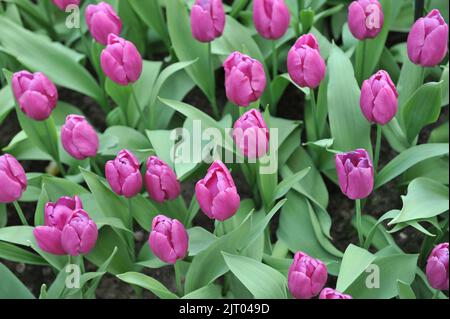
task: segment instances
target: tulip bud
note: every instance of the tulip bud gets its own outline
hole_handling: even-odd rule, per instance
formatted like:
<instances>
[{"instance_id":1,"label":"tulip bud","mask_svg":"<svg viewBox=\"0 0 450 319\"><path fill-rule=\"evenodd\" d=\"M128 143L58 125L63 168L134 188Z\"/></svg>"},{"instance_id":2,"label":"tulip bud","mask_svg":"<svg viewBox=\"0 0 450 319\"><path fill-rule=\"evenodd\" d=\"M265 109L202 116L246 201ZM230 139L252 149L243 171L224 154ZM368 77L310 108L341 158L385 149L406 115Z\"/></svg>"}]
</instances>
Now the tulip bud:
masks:
<instances>
[{"instance_id":1,"label":"tulip bud","mask_svg":"<svg viewBox=\"0 0 450 319\"><path fill-rule=\"evenodd\" d=\"M256 29L261 36L267 39L275 40L282 37L288 29L290 21L290 12L284 0L255 0L253 4L253 19Z\"/></svg>"},{"instance_id":2,"label":"tulip bud","mask_svg":"<svg viewBox=\"0 0 450 319\"><path fill-rule=\"evenodd\" d=\"M82 202L78 196L74 196L73 198L66 196L59 198L57 202L55 203L50 202L46 203L44 213L44 225L58 228L61 231L67 222L71 217L75 211L83 208Z\"/></svg>"},{"instance_id":3,"label":"tulip bud","mask_svg":"<svg viewBox=\"0 0 450 319\"><path fill-rule=\"evenodd\" d=\"M439 64L444 58L447 53L448 47L448 26L438 10L434 8L428 15L417 20L412 27L409 33L407 41L407 50L409 58L414 63L426 67L431 67Z\"/></svg>"},{"instance_id":4,"label":"tulip bud","mask_svg":"<svg viewBox=\"0 0 450 319\"><path fill-rule=\"evenodd\" d=\"M131 198L140 192L142 187L142 177L139 169L140 165L139 160L132 153L127 150L121 150L118 154L115 159L107 162L105 168L105 175L112 189L116 194L126 196L124 197Z\"/></svg>"},{"instance_id":5,"label":"tulip bud","mask_svg":"<svg viewBox=\"0 0 450 319\"><path fill-rule=\"evenodd\" d=\"M108 43L106 48L101 52L101 66L106 76L119 85L125 86L138 80L142 72L143 64L141 56L134 44L114 34L110 34L108 37Z\"/></svg>"},{"instance_id":6,"label":"tulip bud","mask_svg":"<svg viewBox=\"0 0 450 319\"><path fill-rule=\"evenodd\" d=\"M266 78L264 68L262 64L259 61L252 58L239 52L233 52L228 57L223 64L225 72L225 85L227 98L236 105L246 107L251 103L257 101L262 95L266 85Z\"/></svg>"},{"instance_id":7,"label":"tulip bud","mask_svg":"<svg viewBox=\"0 0 450 319\"><path fill-rule=\"evenodd\" d=\"M196 39L201 42L210 42L222 35L225 24L225 15L222 0L196 0L191 10L190 19L192 35Z\"/></svg>"},{"instance_id":8,"label":"tulip bud","mask_svg":"<svg viewBox=\"0 0 450 319\"><path fill-rule=\"evenodd\" d=\"M68 220L61 233L61 244L66 253L72 256L77 256L81 254L88 254L95 246L98 236L98 229L96 224L83 209L77 209Z\"/></svg>"},{"instance_id":9,"label":"tulip bud","mask_svg":"<svg viewBox=\"0 0 450 319\"><path fill-rule=\"evenodd\" d=\"M210 167L205 177L197 182L195 189L196 197L201 209L209 218L223 221L233 216L237 211L240 205L240 199L232 177L228 169L221 161L217 160Z\"/></svg>"},{"instance_id":10,"label":"tulip bud","mask_svg":"<svg viewBox=\"0 0 450 319\"><path fill-rule=\"evenodd\" d=\"M294 257L294 261L290 267L288 275L288 288L295 299L310 299L318 294L326 284L328 275L326 265L319 260L311 257L306 254L301 252L297 252Z\"/></svg>"},{"instance_id":11,"label":"tulip bud","mask_svg":"<svg viewBox=\"0 0 450 319\"><path fill-rule=\"evenodd\" d=\"M38 245L40 249L48 253L56 255L65 255L66 253L62 246L61 241L61 230L56 227L48 226L38 226L33 229L33 234Z\"/></svg>"},{"instance_id":12,"label":"tulip bud","mask_svg":"<svg viewBox=\"0 0 450 319\"><path fill-rule=\"evenodd\" d=\"M353 299L352 296L338 292L338 291L331 288L324 288L321 292L319 296L319 299Z\"/></svg>"},{"instance_id":13,"label":"tulip bud","mask_svg":"<svg viewBox=\"0 0 450 319\"><path fill-rule=\"evenodd\" d=\"M352 152L337 154L335 160L337 173L341 190L347 197L353 200L365 198L372 192L374 181L374 172L372 162L366 150L362 149L358 149Z\"/></svg>"},{"instance_id":14,"label":"tulip bud","mask_svg":"<svg viewBox=\"0 0 450 319\"><path fill-rule=\"evenodd\" d=\"M384 16L383 12L382 7L378 0L358 0L351 3L348 9L348 24L350 31L356 39L362 40L374 38L381 32L383 26L384 20Z\"/></svg>"},{"instance_id":15,"label":"tulip bud","mask_svg":"<svg viewBox=\"0 0 450 319\"><path fill-rule=\"evenodd\" d=\"M78 115L68 115L64 124L61 129L61 139L63 147L71 156L79 160L82 160L88 157L95 157L99 146L99 139L94 129L86 120L84 116Z\"/></svg>"},{"instance_id":16,"label":"tulip bud","mask_svg":"<svg viewBox=\"0 0 450 319\"><path fill-rule=\"evenodd\" d=\"M326 71L326 66L324 61L320 54L319 43L313 34L307 34L300 37L288 52L287 63L288 72L292 80L301 87L308 87L313 89L319 86L320 82L324 79Z\"/></svg>"},{"instance_id":17,"label":"tulip bud","mask_svg":"<svg viewBox=\"0 0 450 319\"><path fill-rule=\"evenodd\" d=\"M24 114L33 119L39 121L47 119L51 114L52 110L56 107L58 99L58 93L54 84L42 73L38 72L33 74L27 71L21 71L14 74L12 78L12 87L15 98L20 108Z\"/></svg>"},{"instance_id":18,"label":"tulip bud","mask_svg":"<svg viewBox=\"0 0 450 319\"><path fill-rule=\"evenodd\" d=\"M261 157L267 153L269 148L269 130L260 112L256 109L252 109L245 113L235 122L233 130L233 137L237 146L244 155L252 159Z\"/></svg>"},{"instance_id":19,"label":"tulip bud","mask_svg":"<svg viewBox=\"0 0 450 319\"><path fill-rule=\"evenodd\" d=\"M149 241L150 248L155 256L156 256L163 261L170 264L175 264L178 259L183 259L187 253L188 247L188 235L182 223L175 219L171 219L162 215L157 215L152 222L152 230L150 234Z\"/></svg>"},{"instance_id":20,"label":"tulip bud","mask_svg":"<svg viewBox=\"0 0 450 319\"><path fill-rule=\"evenodd\" d=\"M74 5L79 6L80 2L80 0L52 0L55 5L61 10L65 10L69 5Z\"/></svg>"},{"instance_id":21,"label":"tulip bud","mask_svg":"<svg viewBox=\"0 0 450 319\"><path fill-rule=\"evenodd\" d=\"M364 115L369 122L375 123L383 125L388 123L396 115L398 107L398 94L396 88L389 75L386 71L381 70L363 82L360 99L360 103L361 109Z\"/></svg>"},{"instance_id":22,"label":"tulip bud","mask_svg":"<svg viewBox=\"0 0 450 319\"><path fill-rule=\"evenodd\" d=\"M148 193L150 197L157 202L161 203L167 200L172 200L178 197L180 193L180 184L175 173L171 167L167 165L164 161L155 156L150 156L147 161L147 170L145 176L145 185Z\"/></svg>"},{"instance_id":23,"label":"tulip bud","mask_svg":"<svg viewBox=\"0 0 450 319\"><path fill-rule=\"evenodd\" d=\"M97 5L91 4L87 6L85 13L86 18L86 22L92 36L97 42L103 45L107 45L108 39L109 34L120 35L122 28L122 23L119 17L110 4L106 2L101 2Z\"/></svg>"},{"instance_id":24,"label":"tulip bud","mask_svg":"<svg viewBox=\"0 0 450 319\"><path fill-rule=\"evenodd\" d=\"M441 243L434 248L428 258L426 269L427 278L430 285L432 288L440 290L449 290L449 243Z\"/></svg>"},{"instance_id":25,"label":"tulip bud","mask_svg":"<svg viewBox=\"0 0 450 319\"><path fill-rule=\"evenodd\" d=\"M0 156L0 182L2 183L2 187L0 189L0 203L10 203L20 199L27 186L27 180L24 169L17 160L16 158L9 154L5 154Z\"/></svg>"}]
</instances>

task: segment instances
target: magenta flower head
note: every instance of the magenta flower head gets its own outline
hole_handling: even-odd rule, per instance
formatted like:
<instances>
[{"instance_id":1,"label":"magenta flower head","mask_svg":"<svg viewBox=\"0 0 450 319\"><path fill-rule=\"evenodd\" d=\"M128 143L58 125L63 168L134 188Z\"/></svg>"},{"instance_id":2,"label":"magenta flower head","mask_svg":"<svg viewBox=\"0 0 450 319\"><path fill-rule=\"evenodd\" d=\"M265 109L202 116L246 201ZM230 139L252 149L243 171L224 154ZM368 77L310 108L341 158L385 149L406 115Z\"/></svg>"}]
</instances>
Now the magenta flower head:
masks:
<instances>
[{"instance_id":1,"label":"magenta flower head","mask_svg":"<svg viewBox=\"0 0 450 319\"><path fill-rule=\"evenodd\" d=\"M84 116L78 115L67 115L65 124L61 127L61 139L63 147L71 156L79 160L82 160L86 158L96 156L99 145L99 139L94 129L87 121Z\"/></svg>"},{"instance_id":2,"label":"magenta flower head","mask_svg":"<svg viewBox=\"0 0 450 319\"><path fill-rule=\"evenodd\" d=\"M240 199L233 179L228 169L221 161L217 160L210 167L205 177L197 182L195 189L196 197L201 209L209 218L223 221L233 216L237 211L240 205Z\"/></svg>"},{"instance_id":3,"label":"magenta flower head","mask_svg":"<svg viewBox=\"0 0 450 319\"><path fill-rule=\"evenodd\" d=\"M162 215L157 215L152 222L152 230L150 234L149 241L150 248L155 256L156 256L163 261L170 264L175 264L178 259L183 259L187 253L188 247L188 235L185 228L182 223L175 219L171 219Z\"/></svg>"},{"instance_id":4,"label":"magenta flower head","mask_svg":"<svg viewBox=\"0 0 450 319\"><path fill-rule=\"evenodd\" d=\"M109 34L120 35L122 28L122 23L119 17L110 4L106 2L101 2L97 5L91 4L88 5L85 12L86 22L92 36L97 42L103 45L108 45L108 38Z\"/></svg>"},{"instance_id":5,"label":"magenta flower head","mask_svg":"<svg viewBox=\"0 0 450 319\"><path fill-rule=\"evenodd\" d=\"M263 93L266 85L266 78L263 65L259 61L239 52L233 52L228 57L223 64L225 72L225 85L227 98L236 105L245 107L259 99Z\"/></svg>"},{"instance_id":6,"label":"magenta flower head","mask_svg":"<svg viewBox=\"0 0 450 319\"><path fill-rule=\"evenodd\" d=\"M125 86L138 80L142 72L143 64L141 55L133 43L122 38L114 34L109 34L107 47L101 52L101 66L106 76L119 85Z\"/></svg>"},{"instance_id":7,"label":"magenta flower head","mask_svg":"<svg viewBox=\"0 0 450 319\"><path fill-rule=\"evenodd\" d=\"M68 220L62 231L61 238L62 246L66 253L72 256L77 256L81 254L88 254L95 246L98 236L98 229L96 224L84 210L80 209L75 211Z\"/></svg>"},{"instance_id":8,"label":"magenta flower head","mask_svg":"<svg viewBox=\"0 0 450 319\"><path fill-rule=\"evenodd\" d=\"M324 61L320 54L319 43L313 34L307 34L302 36L297 40L292 48L288 51L287 64L288 72L292 80L301 87L308 87L313 89L319 86L320 83L325 76L326 70L326 66Z\"/></svg>"},{"instance_id":9,"label":"magenta flower head","mask_svg":"<svg viewBox=\"0 0 450 319\"><path fill-rule=\"evenodd\" d=\"M233 130L233 137L237 146L244 155L252 159L261 157L267 153L269 148L269 130L260 112L256 109L252 109L245 113L235 122Z\"/></svg>"},{"instance_id":10,"label":"magenta flower head","mask_svg":"<svg viewBox=\"0 0 450 319\"><path fill-rule=\"evenodd\" d=\"M449 290L449 243L441 243L434 248L431 253L428 259L426 267L426 273L428 281L431 287L435 289L442 290Z\"/></svg>"},{"instance_id":11,"label":"magenta flower head","mask_svg":"<svg viewBox=\"0 0 450 319\"><path fill-rule=\"evenodd\" d=\"M338 291L331 288L324 288L321 292L319 296L319 299L353 299L352 296L338 292Z\"/></svg>"},{"instance_id":12,"label":"magenta flower head","mask_svg":"<svg viewBox=\"0 0 450 319\"><path fill-rule=\"evenodd\" d=\"M210 42L222 35L225 24L225 15L222 0L196 0L191 10L190 19L192 35L197 40L201 42Z\"/></svg>"},{"instance_id":13,"label":"magenta flower head","mask_svg":"<svg viewBox=\"0 0 450 319\"><path fill-rule=\"evenodd\" d=\"M254 0L253 5L253 19L256 29L261 36L267 39L275 40L281 38L288 29L290 21L290 12L284 0Z\"/></svg>"},{"instance_id":14,"label":"magenta flower head","mask_svg":"<svg viewBox=\"0 0 450 319\"><path fill-rule=\"evenodd\" d=\"M141 191L142 185L142 177L140 171L140 164L138 159L129 150L121 150L118 154L115 159L107 162L105 168L105 175L112 189L116 194L125 196L126 198L130 198L136 195Z\"/></svg>"},{"instance_id":15,"label":"magenta flower head","mask_svg":"<svg viewBox=\"0 0 450 319\"><path fill-rule=\"evenodd\" d=\"M335 158L336 167L339 183L341 190L347 197L353 200L365 198L372 192L374 181L374 172L372 162L369 155L365 149L358 149L357 150L346 153L337 154Z\"/></svg>"},{"instance_id":16,"label":"magenta flower head","mask_svg":"<svg viewBox=\"0 0 450 319\"><path fill-rule=\"evenodd\" d=\"M26 116L38 121L46 120L50 116L58 101L58 93L55 86L43 73L37 72L33 74L27 71L21 71L14 74L12 78L12 87L15 98L20 108Z\"/></svg>"},{"instance_id":17,"label":"magenta flower head","mask_svg":"<svg viewBox=\"0 0 450 319\"><path fill-rule=\"evenodd\" d=\"M378 0L358 0L351 3L348 9L348 25L351 32L355 38L362 40L374 38L379 34L382 29L384 21L384 16L383 12L382 7Z\"/></svg>"},{"instance_id":18,"label":"magenta flower head","mask_svg":"<svg viewBox=\"0 0 450 319\"><path fill-rule=\"evenodd\" d=\"M55 5L61 10L65 10L69 5L74 5L79 6L80 2L80 0L52 0Z\"/></svg>"},{"instance_id":19,"label":"magenta flower head","mask_svg":"<svg viewBox=\"0 0 450 319\"><path fill-rule=\"evenodd\" d=\"M369 122L384 125L391 121L394 116L396 115L398 107L398 94L395 85L386 71L381 70L363 82L360 98L360 105L363 114Z\"/></svg>"},{"instance_id":20,"label":"magenta flower head","mask_svg":"<svg viewBox=\"0 0 450 319\"><path fill-rule=\"evenodd\" d=\"M180 193L180 184L175 173L171 167L167 165L164 161L155 156L150 156L147 161L147 170L144 177L145 181L145 185L148 193L150 197L157 202L161 203L167 200L172 200L178 197Z\"/></svg>"},{"instance_id":21,"label":"magenta flower head","mask_svg":"<svg viewBox=\"0 0 450 319\"><path fill-rule=\"evenodd\" d=\"M56 203L50 202L46 203L44 213L44 225L58 228L58 229L62 230L65 225L72 215L74 211L78 210L83 208L82 202L78 196L74 196L73 198L66 196L59 198Z\"/></svg>"},{"instance_id":22,"label":"magenta flower head","mask_svg":"<svg viewBox=\"0 0 450 319\"><path fill-rule=\"evenodd\" d=\"M0 183L3 185L0 189L0 203L10 203L20 199L27 186L27 180L24 169L17 160L16 158L9 154L5 154L0 156Z\"/></svg>"},{"instance_id":23,"label":"magenta flower head","mask_svg":"<svg viewBox=\"0 0 450 319\"><path fill-rule=\"evenodd\" d=\"M409 33L407 41L407 50L409 58L414 63L426 67L431 67L439 64L444 58L448 49L448 26L438 10L434 8L428 15L417 20L412 27Z\"/></svg>"},{"instance_id":24,"label":"magenta flower head","mask_svg":"<svg viewBox=\"0 0 450 319\"><path fill-rule=\"evenodd\" d=\"M313 258L302 252L297 252L294 256L294 260L289 270L288 277L288 288L295 299L310 299L318 294L322 289L326 283L328 277L326 264L317 259Z\"/></svg>"}]
</instances>

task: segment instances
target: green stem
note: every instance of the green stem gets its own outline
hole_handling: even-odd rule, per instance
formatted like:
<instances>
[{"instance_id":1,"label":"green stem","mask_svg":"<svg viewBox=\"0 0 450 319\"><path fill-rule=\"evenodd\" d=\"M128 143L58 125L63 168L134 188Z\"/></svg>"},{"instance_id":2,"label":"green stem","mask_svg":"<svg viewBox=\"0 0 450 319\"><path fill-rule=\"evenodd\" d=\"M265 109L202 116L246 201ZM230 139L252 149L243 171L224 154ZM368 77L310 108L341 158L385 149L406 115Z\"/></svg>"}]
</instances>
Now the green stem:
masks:
<instances>
[{"instance_id":1,"label":"green stem","mask_svg":"<svg viewBox=\"0 0 450 319\"><path fill-rule=\"evenodd\" d=\"M220 119L220 115L217 104L216 93L215 72L212 55L212 49L211 42L208 42L208 63L210 70L210 74L212 86L212 91L209 98L210 100L214 116L216 119Z\"/></svg>"},{"instance_id":2,"label":"green stem","mask_svg":"<svg viewBox=\"0 0 450 319\"><path fill-rule=\"evenodd\" d=\"M272 47L272 70L273 76L272 74L272 78L274 81L278 73L278 59L276 41L274 40L271 41Z\"/></svg>"},{"instance_id":3,"label":"green stem","mask_svg":"<svg viewBox=\"0 0 450 319\"><path fill-rule=\"evenodd\" d=\"M311 120L307 123L311 128L311 132L310 130L312 136L308 136L308 141L313 141L317 140L318 135L317 122L317 114L316 116L317 109L315 95L315 93L313 89L309 89L310 103L310 111L311 117L307 117Z\"/></svg>"},{"instance_id":4,"label":"green stem","mask_svg":"<svg viewBox=\"0 0 450 319\"><path fill-rule=\"evenodd\" d=\"M44 3L44 8L46 13L48 17L48 21L49 25L48 26L48 30L52 39L56 39L57 37L57 35L54 29L55 24L54 21L51 8L50 6L53 5L49 2L52 0L45 0Z\"/></svg>"},{"instance_id":5,"label":"green stem","mask_svg":"<svg viewBox=\"0 0 450 319\"><path fill-rule=\"evenodd\" d=\"M145 116L142 109L141 110L140 104L138 99L133 85L129 85L131 86L131 93L133 98L134 104L135 104L139 114L140 118L137 124L138 128L141 123L146 123L142 121L146 120L145 119Z\"/></svg>"},{"instance_id":6,"label":"green stem","mask_svg":"<svg viewBox=\"0 0 450 319\"><path fill-rule=\"evenodd\" d=\"M357 199L355 202L356 216L356 224L359 242L360 247L364 247L364 243L362 231L362 220L361 203L360 199Z\"/></svg>"},{"instance_id":7,"label":"green stem","mask_svg":"<svg viewBox=\"0 0 450 319\"><path fill-rule=\"evenodd\" d=\"M378 124L377 125L376 144L375 148L374 165L374 171L377 172L378 172L378 168L380 153L382 137L382 126Z\"/></svg>"},{"instance_id":8,"label":"green stem","mask_svg":"<svg viewBox=\"0 0 450 319\"><path fill-rule=\"evenodd\" d=\"M360 86L364 79L364 60L366 45L366 41L364 40L359 43L359 49L357 50L356 59L357 75L358 83Z\"/></svg>"},{"instance_id":9,"label":"green stem","mask_svg":"<svg viewBox=\"0 0 450 319\"><path fill-rule=\"evenodd\" d=\"M13 204L21 221L22 225L28 226L29 225L21 208L18 202L16 201L14 201Z\"/></svg>"},{"instance_id":10,"label":"green stem","mask_svg":"<svg viewBox=\"0 0 450 319\"><path fill-rule=\"evenodd\" d=\"M53 156L52 156L57 165L58 168L62 176L65 177L66 173L66 172L61 161L57 144L53 144L52 142L53 153L54 152ZM45 123L46 133L47 131L47 136L52 136L52 135L48 126L48 123Z\"/></svg>"}]
</instances>

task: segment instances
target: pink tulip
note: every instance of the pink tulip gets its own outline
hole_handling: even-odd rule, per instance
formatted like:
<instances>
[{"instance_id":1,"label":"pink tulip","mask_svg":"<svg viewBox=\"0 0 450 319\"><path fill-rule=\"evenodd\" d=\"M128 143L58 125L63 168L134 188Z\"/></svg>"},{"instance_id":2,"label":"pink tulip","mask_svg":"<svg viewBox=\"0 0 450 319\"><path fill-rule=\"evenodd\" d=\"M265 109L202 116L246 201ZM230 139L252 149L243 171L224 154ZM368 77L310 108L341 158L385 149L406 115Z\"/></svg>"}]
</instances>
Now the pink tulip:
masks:
<instances>
[{"instance_id":1,"label":"pink tulip","mask_svg":"<svg viewBox=\"0 0 450 319\"><path fill-rule=\"evenodd\" d=\"M225 15L223 7L222 0L196 0L191 10L190 19L192 35L196 39L201 42L210 42L222 35L225 24Z\"/></svg>"},{"instance_id":2,"label":"pink tulip","mask_svg":"<svg viewBox=\"0 0 450 319\"><path fill-rule=\"evenodd\" d=\"M61 129L61 139L63 147L71 156L79 160L82 160L89 157L95 157L99 146L99 139L94 129L86 120L84 116L78 115L68 115L64 124Z\"/></svg>"},{"instance_id":3,"label":"pink tulip","mask_svg":"<svg viewBox=\"0 0 450 319\"><path fill-rule=\"evenodd\" d=\"M50 202L46 203L44 213L44 225L59 228L57 229L62 230L65 225L72 215L74 211L78 210L83 208L82 202L78 196L74 196L73 198L66 196L60 197L56 203Z\"/></svg>"},{"instance_id":4,"label":"pink tulip","mask_svg":"<svg viewBox=\"0 0 450 319\"><path fill-rule=\"evenodd\" d=\"M96 5L92 4L88 5L85 12L86 22L93 38L98 42L103 45L108 45L108 38L109 34L120 35L122 28L122 23L119 17L110 4L106 2L101 2Z\"/></svg>"},{"instance_id":5,"label":"pink tulip","mask_svg":"<svg viewBox=\"0 0 450 319\"><path fill-rule=\"evenodd\" d=\"M308 87L313 89L319 86L320 82L324 79L326 71L326 66L324 61L320 54L319 43L313 34L307 34L300 37L289 51L287 59L287 64L288 72L292 80L301 87Z\"/></svg>"},{"instance_id":6,"label":"pink tulip","mask_svg":"<svg viewBox=\"0 0 450 319\"><path fill-rule=\"evenodd\" d=\"M157 202L161 203L167 200L172 200L178 197L180 193L180 184L175 173L171 167L167 165L164 161L155 156L150 156L147 161L147 170L145 176L145 183L147 191L150 197Z\"/></svg>"},{"instance_id":7,"label":"pink tulip","mask_svg":"<svg viewBox=\"0 0 450 319\"><path fill-rule=\"evenodd\" d=\"M66 255L66 252L62 246L61 241L61 230L56 227L46 226L36 226L33 231L34 236L39 248L45 252L56 255Z\"/></svg>"},{"instance_id":8,"label":"pink tulip","mask_svg":"<svg viewBox=\"0 0 450 319\"><path fill-rule=\"evenodd\" d=\"M0 156L0 183L3 185L0 189L0 203L10 203L20 199L27 186L27 180L24 169L17 160L16 158L9 154L5 154Z\"/></svg>"},{"instance_id":9,"label":"pink tulip","mask_svg":"<svg viewBox=\"0 0 450 319\"><path fill-rule=\"evenodd\" d=\"M434 8L427 16L417 20L412 27L409 33L407 41L407 49L409 58L414 63L426 67L431 67L439 64L443 60L447 53L448 49L448 26L438 10Z\"/></svg>"},{"instance_id":10,"label":"pink tulip","mask_svg":"<svg viewBox=\"0 0 450 319\"><path fill-rule=\"evenodd\" d=\"M140 164L138 159L129 150L121 150L118 154L115 159L107 162L105 168L105 175L112 189L116 194L126 196L124 197L131 198L140 192L142 187L142 177L140 171Z\"/></svg>"},{"instance_id":11,"label":"pink tulip","mask_svg":"<svg viewBox=\"0 0 450 319\"><path fill-rule=\"evenodd\" d=\"M138 80L142 72L143 64L141 55L133 43L122 38L114 34L109 34L107 47L101 52L101 66L106 76L119 85L125 86Z\"/></svg>"},{"instance_id":12,"label":"pink tulip","mask_svg":"<svg viewBox=\"0 0 450 319\"><path fill-rule=\"evenodd\" d=\"M252 159L261 157L267 153L269 148L269 130L260 112L256 109L252 109L244 114L234 123L233 136L234 140L237 146L244 155Z\"/></svg>"},{"instance_id":13,"label":"pink tulip","mask_svg":"<svg viewBox=\"0 0 450 319\"><path fill-rule=\"evenodd\" d=\"M228 57L223 64L225 72L225 85L227 98L236 105L245 107L259 99L263 93L266 86L266 78L264 68L262 64L259 61L252 58L239 52L233 52Z\"/></svg>"},{"instance_id":14,"label":"pink tulip","mask_svg":"<svg viewBox=\"0 0 450 319\"><path fill-rule=\"evenodd\" d=\"M294 257L294 261L290 267L288 275L288 288L295 299L310 299L318 294L326 284L328 275L326 265L319 260L311 257L302 252L297 252Z\"/></svg>"},{"instance_id":15,"label":"pink tulip","mask_svg":"<svg viewBox=\"0 0 450 319\"><path fill-rule=\"evenodd\" d=\"M55 5L61 10L65 10L69 5L74 5L79 6L80 4L80 0L52 0Z\"/></svg>"},{"instance_id":16,"label":"pink tulip","mask_svg":"<svg viewBox=\"0 0 450 319\"><path fill-rule=\"evenodd\" d=\"M177 260L185 258L188 248L188 235L182 223L175 219L168 218L162 215L157 215L152 222L152 230L150 234L149 241L150 248L155 256L156 256L163 261L170 264L175 264Z\"/></svg>"},{"instance_id":17,"label":"pink tulip","mask_svg":"<svg viewBox=\"0 0 450 319\"><path fill-rule=\"evenodd\" d=\"M281 38L286 32L289 26L290 20L290 12L284 0L254 0L253 5L253 19L256 29L261 36L267 39L275 40Z\"/></svg>"},{"instance_id":18,"label":"pink tulip","mask_svg":"<svg viewBox=\"0 0 450 319\"><path fill-rule=\"evenodd\" d=\"M350 30L354 37L360 40L375 38L381 31L383 26L384 20L384 16L383 12L382 7L378 0L358 0L351 3L348 9L348 25Z\"/></svg>"},{"instance_id":19,"label":"pink tulip","mask_svg":"<svg viewBox=\"0 0 450 319\"><path fill-rule=\"evenodd\" d=\"M201 209L209 218L223 221L233 216L237 211L240 205L240 199L232 177L228 169L221 161L217 160L210 167L205 177L197 182L195 189L196 197Z\"/></svg>"},{"instance_id":20,"label":"pink tulip","mask_svg":"<svg viewBox=\"0 0 450 319\"><path fill-rule=\"evenodd\" d=\"M319 296L319 299L353 299L352 296L338 292L338 291L331 288L324 288L321 292Z\"/></svg>"},{"instance_id":21,"label":"pink tulip","mask_svg":"<svg viewBox=\"0 0 450 319\"><path fill-rule=\"evenodd\" d=\"M442 290L449 290L449 243L441 243L434 248L431 253L428 259L426 267L426 273L428 281L431 287L435 289Z\"/></svg>"},{"instance_id":22,"label":"pink tulip","mask_svg":"<svg viewBox=\"0 0 450 319\"><path fill-rule=\"evenodd\" d=\"M360 99L360 103L361 109L364 115L369 122L375 123L383 125L391 121L394 116L396 115L398 107L398 94L396 88L389 75L386 71L381 70L368 79L363 82Z\"/></svg>"},{"instance_id":23,"label":"pink tulip","mask_svg":"<svg viewBox=\"0 0 450 319\"><path fill-rule=\"evenodd\" d=\"M341 190L347 197L353 200L365 198L372 192L374 181L374 172L372 162L369 155L365 149L358 149L351 152L337 154L335 158L337 173Z\"/></svg>"},{"instance_id":24,"label":"pink tulip","mask_svg":"<svg viewBox=\"0 0 450 319\"><path fill-rule=\"evenodd\" d=\"M19 107L25 115L35 120L40 121L47 119L51 114L53 110L56 106L58 101L58 93L54 84L42 73L38 72L33 74L27 71L21 71L14 74L12 78L12 87L14 95Z\"/></svg>"},{"instance_id":25,"label":"pink tulip","mask_svg":"<svg viewBox=\"0 0 450 319\"><path fill-rule=\"evenodd\" d=\"M62 231L61 238L62 246L66 253L72 256L77 256L81 254L88 254L95 246L98 236L98 229L96 224L83 209L77 209L68 220Z\"/></svg>"}]
</instances>

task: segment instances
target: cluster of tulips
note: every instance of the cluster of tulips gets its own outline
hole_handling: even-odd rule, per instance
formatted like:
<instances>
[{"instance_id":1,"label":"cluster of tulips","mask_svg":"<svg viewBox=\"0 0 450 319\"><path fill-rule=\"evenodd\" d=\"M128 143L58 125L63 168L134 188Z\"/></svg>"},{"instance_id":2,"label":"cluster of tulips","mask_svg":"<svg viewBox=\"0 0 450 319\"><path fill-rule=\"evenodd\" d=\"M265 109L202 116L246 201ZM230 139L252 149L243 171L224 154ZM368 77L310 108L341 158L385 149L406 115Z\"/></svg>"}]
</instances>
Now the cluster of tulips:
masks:
<instances>
[{"instance_id":1,"label":"cluster of tulips","mask_svg":"<svg viewBox=\"0 0 450 319\"><path fill-rule=\"evenodd\" d=\"M252 107L235 122L233 137L236 145L247 158L259 158L268 153L270 137L267 125L256 104L266 89L266 73L261 62L241 52L232 52L224 62L226 97L238 107ZM83 207L81 200L77 196L62 198L45 206L45 225L35 227L34 235L40 248L50 254L76 256L89 253L96 244L98 233L97 226ZM115 83L125 86L138 81L143 69L142 57L133 43L120 37L123 23L110 4L102 2L87 6L85 15L88 28L95 41L104 46L100 59L103 73ZM114 193L129 199L140 193L144 184L150 199L160 203L177 198L182 190L174 170L157 156L147 158L145 176L141 175L140 162L131 151L124 149L114 159L106 162L105 177ZM195 194L201 210L211 219L225 221L236 213L240 205L240 197L230 172L224 163L218 160L211 165L205 177L196 183ZM433 11L416 21L409 34L407 44L408 56L413 63L426 67L434 66L440 63L447 53L448 27L438 10ZM58 88L41 72L19 71L12 76L12 87L17 104L26 116L37 121L48 119L58 102ZM380 145L376 145L374 163L365 149L336 154L335 161L340 188L347 197L357 202L361 214L359 200L366 198L372 193L379 155ZM327 281L327 268L323 262L297 251L288 273L288 287L294 298L309 299L318 295L322 299L348 299L353 298L330 288L324 288ZM293 82L314 92L326 75L326 64L321 55L318 39L312 34L304 34L295 41L287 56L287 70ZM361 112L369 122L379 126L388 124L397 113L398 95L395 85L386 71L380 70L362 83L360 102ZM171 265L184 258L188 250L188 233L181 222L159 214L153 221L148 244L156 257ZM77 160L96 156L99 146L99 139L95 130L82 115L69 115L61 129L61 142L65 151ZM196 0L191 10L191 35L200 42L210 42L222 35L225 25L225 15L222 0ZM264 39L275 40L285 35L290 23L290 14L284 0L254 0L253 19L257 31ZM348 23L351 33L361 41L377 37L383 26L383 14L381 4L376 0L358 0L349 5ZM26 189L27 181L24 170L13 156L7 154L0 157L0 176L3 186L0 190L0 203L9 203L18 200ZM430 285L435 289L448 290L448 243L437 245L429 257L426 269ZM379 25L368 27L367 22L369 4L377 6L380 14ZM71 4L79 5L80 1L52 0L62 11Z\"/></svg>"}]
</instances>

